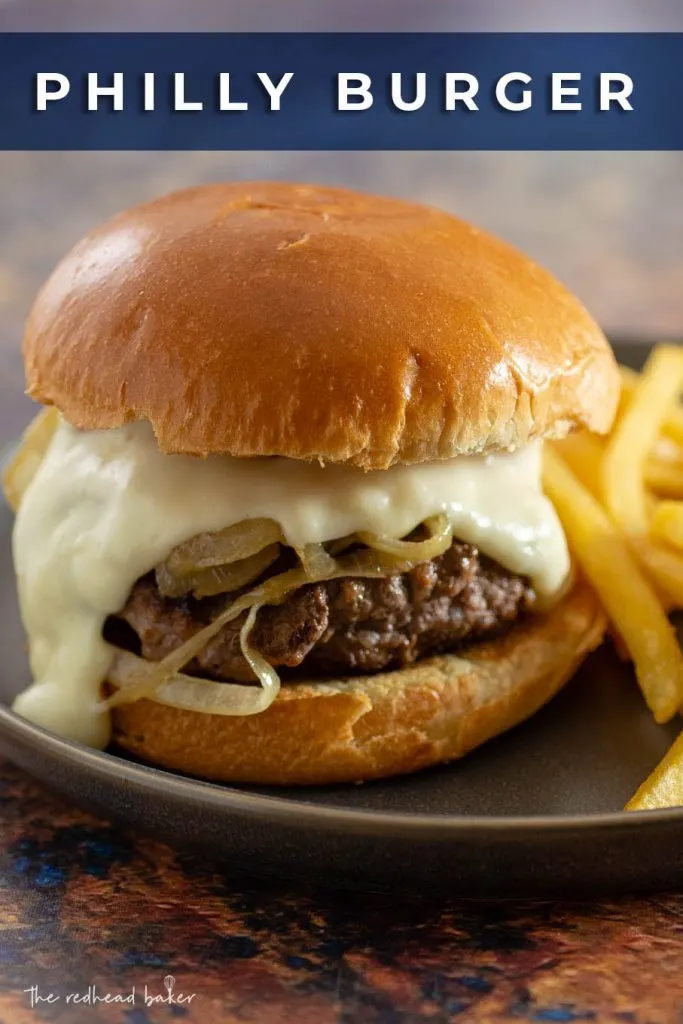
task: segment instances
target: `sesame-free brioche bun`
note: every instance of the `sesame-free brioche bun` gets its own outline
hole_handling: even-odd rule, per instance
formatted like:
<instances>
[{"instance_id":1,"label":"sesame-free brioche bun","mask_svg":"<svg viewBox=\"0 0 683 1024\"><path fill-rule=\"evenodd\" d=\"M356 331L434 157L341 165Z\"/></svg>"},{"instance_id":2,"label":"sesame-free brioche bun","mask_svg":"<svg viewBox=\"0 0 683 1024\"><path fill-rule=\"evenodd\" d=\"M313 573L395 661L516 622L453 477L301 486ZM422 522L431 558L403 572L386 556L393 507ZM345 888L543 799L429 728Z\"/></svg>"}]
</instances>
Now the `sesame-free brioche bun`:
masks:
<instances>
[{"instance_id":1,"label":"sesame-free brioche bun","mask_svg":"<svg viewBox=\"0 0 683 1024\"><path fill-rule=\"evenodd\" d=\"M537 436L559 436L580 425L604 433L612 424L619 388L616 366L605 337L580 303L553 277L509 245L447 213L411 203L324 187L265 182L210 185L180 192L123 213L87 236L64 258L41 291L28 322L24 348L29 394L40 402L57 405L69 422L82 429L112 428L133 420L150 420L162 451L198 454L271 455L349 463L369 470L519 445ZM343 691L336 704L361 700Z\"/></svg>"},{"instance_id":2,"label":"sesame-free brioche bun","mask_svg":"<svg viewBox=\"0 0 683 1024\"><path fill-rule=\"evenodd\" d=\"M605 631L605 618L593 592L581 581L549 614L531 616L501 639L473 646L459 653L428 658L400 671L345 680L283 685L275 703L262 714L241 718L210 715L173 708L145 699L114 709L114 741L141 759L163 767L217 781L285 785L355 782L410 772L459 757L532 715L560 689L591 650L598 646Z\"/></svg>"}]
</instances>

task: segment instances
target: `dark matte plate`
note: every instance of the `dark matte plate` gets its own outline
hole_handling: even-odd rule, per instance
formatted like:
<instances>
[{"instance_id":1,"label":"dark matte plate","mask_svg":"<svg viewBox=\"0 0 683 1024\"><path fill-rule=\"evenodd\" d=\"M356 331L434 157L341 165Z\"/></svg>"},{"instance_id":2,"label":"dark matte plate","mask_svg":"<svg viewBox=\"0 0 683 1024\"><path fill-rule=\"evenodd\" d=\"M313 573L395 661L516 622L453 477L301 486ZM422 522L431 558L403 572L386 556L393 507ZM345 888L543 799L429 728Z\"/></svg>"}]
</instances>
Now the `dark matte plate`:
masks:
<instances>
[{"instance_id":1,"label":"dark matte plate","mask_svg":"<svg viewBox=\"0 0 683 1024\"><path fill-rule=\"evenodd\" d=\"M210 857L228 858L236 868L354 887L409 889L430 887L464 895L573 894L671 886L683 881L683 809L627 815L619 810L667 749L679 726L657 727L645 707L631 674L606 646L595 654L568 687L536 717L457 764L386 782L313 790L258 790L207 784L142 766L114 754L96 752L58 738L14 716L5 706L29 680L22 630L17 611L10 554L11 514L0 508L0 702L0 751L67 797L121 823L173 842L197 847ZM643 347L618 351L621 357L637 363Z\"/></svg>"}]
</instances>

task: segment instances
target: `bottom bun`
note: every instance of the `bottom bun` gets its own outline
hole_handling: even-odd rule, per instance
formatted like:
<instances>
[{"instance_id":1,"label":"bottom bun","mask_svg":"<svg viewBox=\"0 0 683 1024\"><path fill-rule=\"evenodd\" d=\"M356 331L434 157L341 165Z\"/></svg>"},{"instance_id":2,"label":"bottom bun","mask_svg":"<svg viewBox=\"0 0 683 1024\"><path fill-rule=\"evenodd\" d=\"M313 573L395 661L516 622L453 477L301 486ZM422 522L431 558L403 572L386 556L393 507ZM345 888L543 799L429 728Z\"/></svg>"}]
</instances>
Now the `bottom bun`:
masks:
<instances>
[{"instance_id":1,"label":"bottom bun","mask_svg":"<svg viewBox=\"0 0 683 1024\"><path fill-rule=\"evenodd\" d=\"M291 785L355 782L406 773L459 757L532 715L559 690L604 635L606 620L593 592L581 582L549 613L530 618L503 637L453 654L428 658L408 668L382 674L337 681L284 684L275 703L263 714L246 717L215 716L173 708L145 699L114 709L114 741L146 762L216 781Z\"/></svg>"}]
</instances>

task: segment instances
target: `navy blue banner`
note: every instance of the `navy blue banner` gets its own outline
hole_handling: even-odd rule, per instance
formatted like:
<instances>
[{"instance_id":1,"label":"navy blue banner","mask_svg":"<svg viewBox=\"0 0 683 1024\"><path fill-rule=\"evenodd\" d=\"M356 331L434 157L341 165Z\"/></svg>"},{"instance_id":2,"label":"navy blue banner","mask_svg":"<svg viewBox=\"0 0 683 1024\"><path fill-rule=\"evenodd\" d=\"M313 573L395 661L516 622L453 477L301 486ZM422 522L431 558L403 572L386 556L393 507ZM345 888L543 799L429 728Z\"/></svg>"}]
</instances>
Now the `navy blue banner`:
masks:
<instances>
[{"instance_id":1,"label":"navy blue banner","mask_svg":"<svg viewBox=\"0 0 683 1024\"><path fill-rule=\"evenodd\" d=\"M162 149L265 150L430 149L683 150L683 34L595 34L0 34L0 148L53 150Z\"/></svg>"}]
</instances>

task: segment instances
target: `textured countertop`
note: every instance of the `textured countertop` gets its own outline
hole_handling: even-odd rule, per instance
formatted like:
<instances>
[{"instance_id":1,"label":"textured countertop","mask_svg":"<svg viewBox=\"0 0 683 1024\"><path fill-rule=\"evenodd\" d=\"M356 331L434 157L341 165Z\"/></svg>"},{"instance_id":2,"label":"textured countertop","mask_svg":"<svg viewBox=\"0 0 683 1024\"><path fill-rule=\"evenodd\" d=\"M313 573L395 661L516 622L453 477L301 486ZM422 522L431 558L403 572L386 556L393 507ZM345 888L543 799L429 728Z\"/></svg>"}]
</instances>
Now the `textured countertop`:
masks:
<instances>
[{"instance_id":1,"label":"textured countertop","mask_svg":"<svg viewBox=\"0 0 683 1024\"><path fill-rule=\"evenodd\" d=\"M426 904L415 894L405 899L329 893L239 881L228 868L213 868L149 840L135 839L58 801L17 770L0 763L0 1023L11 1024L42 1020L126 1022L130 1024L181 1019L191 1022L387 1024L454 1020L593 1021L650 1024L679 1021L683 1013L683 895L577 904ZM124 205L188 183L230 177L283 177L336 182L423 199L453 209L520 244L573 287L608 329L637 336L683 335L683 156L679 154L346 154L0 154L0 447L16 435L33 411L23 396L19 344L22 324L35 291L60 254L89 227ZM194 995L190 1002L144 1006L146 996ZM126 1003L75 1004L70 995L128 998ZM30 1008L31 986L35 996L55 998Z\"/></svg>"},{"instance_id":2,"label":"textured countertop","mask_svg":"<svg viewBox=\"0 0 683 1024\"><path fill-rule=\"evenodd\" d=\"M9 1024L41 1020L133 1024L181 1019L193 1024L413 1024L456 1020L668 1024L680 1021L683 1008L683 894L581 903L426 903L413 895L399 899L375 895L343 894L240 881L227 868L210 868L150 840L134 840L52 798L15 770L2 765L0 777L0 1020ZM65 1000L71 992L87 997L93 986L99 996L135 997L135 1002L75 1006ZM145 985L149 996L195 995L183 1005L145 1005ZM31 988L42 997L58 997L30 1011Z\"/></svg>"}]
</instances>

